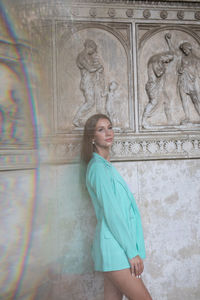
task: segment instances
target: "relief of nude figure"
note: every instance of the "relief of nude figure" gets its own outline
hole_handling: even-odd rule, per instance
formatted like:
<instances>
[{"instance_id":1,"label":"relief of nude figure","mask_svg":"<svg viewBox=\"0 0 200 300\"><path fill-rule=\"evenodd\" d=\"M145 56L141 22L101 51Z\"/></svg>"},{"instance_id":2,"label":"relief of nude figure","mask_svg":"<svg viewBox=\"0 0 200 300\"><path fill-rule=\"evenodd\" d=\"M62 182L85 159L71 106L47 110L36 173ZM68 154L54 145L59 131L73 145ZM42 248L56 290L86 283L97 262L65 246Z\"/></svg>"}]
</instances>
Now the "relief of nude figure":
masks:
<instances>
[{"instance_id":1,"label":"relief of nude figure","mask_svg":"<svg viewBox=\"0 0 200 300\"><path fill-rule=\"evenodd\" d=\"M150 126L147 120L153 115L157 108L160 102L160 95L162 92L164 96L164 100L163 104L164 106L164 110L167 120L168 124L171 124L172 120L169 98L167 94L165 83L165 77L168 65L174 58L173 52L169 50L169 51L162 52L154 55L149 58L147 65L148 80L145 86L145 89L148 96L149 101L145 107L143 112L142 121L142 126L145 128L149 128Z\"/></svg>"},{"instance_id":2,"label":"relief of nude figure","mask_svg":"<svg viewBox=\"0 0 200 300\"><path fill-rule=\"evenodd\" d=\"M80 88L83 94L85 102L80 106L74 117L73 122L74 126L78 127L82 127L82 119L96 104L96 112L102 112L102 106L103 98L102 93L103 95L105 87L104 76L104 68L97 54L97 47L96 43L92 40L87 39L84 43L84 48L79 54L76 61L77 65L80 70L81 75Z\"/></svg>"},{"instance_id":3,"label":"relief of nude figure","mask_svg":"<svg viewBox=\"0 0 200 300\"><path fill-rule=\"evenodd\" d=\"M165 35L167 42L170 49L179 59L176 69L177 69L177 74L178 78L177 81L177 85L185 117L181 122L182 125L192 123L192 120L190 115L189 102L191 101L198 115L200 116L200 98L197 87L198 83L198 79L200 78L200 59L193 52L192 46L190 42L186 41L179 43L179 49L175 49L171 42L171 36L169 33ZM181 56L180 58L179 50L181 51Z\"/></svg>"}]
</instances>

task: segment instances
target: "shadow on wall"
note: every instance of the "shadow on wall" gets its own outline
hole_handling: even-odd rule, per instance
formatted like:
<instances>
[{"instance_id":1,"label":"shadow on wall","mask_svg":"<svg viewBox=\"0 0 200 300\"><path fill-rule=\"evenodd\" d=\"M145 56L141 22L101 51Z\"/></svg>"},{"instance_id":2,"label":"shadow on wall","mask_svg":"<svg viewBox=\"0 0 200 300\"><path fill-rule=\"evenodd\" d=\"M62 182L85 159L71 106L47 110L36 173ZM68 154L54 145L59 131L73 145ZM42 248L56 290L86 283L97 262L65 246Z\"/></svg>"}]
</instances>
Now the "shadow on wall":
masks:
<instances>
[{"instance_id":1,"label":"shadow on wall","mask_svg":"<svg viewBox=\"0 0 200 300\"><path fill-rule=\"evenodd\" d=\"M41 300L67 300L65 299L74 300L103 300L103 280L100 274L96 273L72 274L57 275L54 273L49 272L49 280L38 289L34 299Z\"/></svg>"},{"instance_id":2,"label":"shadow on wall","mask_svg":"<svg viewBox=\"0 0 200 300\"><path fill-rule=\"evenodd\" d=\"M81 169L79 164L73 164L69 165L63 165L52 167L56 180L55 189L52 196L52 191L43 191L41 200L47 198L45 195L50 194L49 200L51 203L49 207L50 220L48 220L48 226L51 226L48 246L51 247L48 260L50 262L43 267L48 269L41 279L41 284L35 292L34 299L41 300L49 299L56 300L68 299L73 300L83 299L87 300L102 299L103 295L103 281L102 277L99 273L93 272L93 264L91 258L91 247L96 221L94 214L93 208L86 189L83 183L84 179L81 175ZM51 170L45 170L46 174ZM47 177L43 173L43 178ZM49 185L52 181L49 179Z\"/></svg>"}]
</instances>

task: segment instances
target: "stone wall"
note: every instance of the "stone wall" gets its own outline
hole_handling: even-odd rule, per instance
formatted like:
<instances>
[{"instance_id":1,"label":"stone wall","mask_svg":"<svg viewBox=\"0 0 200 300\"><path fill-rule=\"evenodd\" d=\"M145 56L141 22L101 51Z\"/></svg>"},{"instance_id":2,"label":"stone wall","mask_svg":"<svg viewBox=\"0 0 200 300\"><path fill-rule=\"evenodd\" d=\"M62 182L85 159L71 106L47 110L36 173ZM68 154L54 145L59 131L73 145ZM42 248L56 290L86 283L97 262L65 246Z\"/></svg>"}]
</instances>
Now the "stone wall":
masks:
<instances>
[{"instance_id":1,"label":"stone wall","mask_svg":"<svg viewBox=\"0 0 200 300\"><path fill-rule=\"evenodd\" d=\"M143 278L154 299L173 300L200 299L199 249L200 161L200 100L199 96L200 86L199 74L200 66L200 1L131 1L115 0L59 1L19 0L15 1L1 1L1 38L0 43L1 71L1 91L0 120L1 126L0 159L1 208L0 245L0 299L41 300L49 299L56 300L68 299L103 300L103 282L101 274L93 272L90 250L96 221L91 203L81 177L79 155L83 124L90 115L99 111L109 114L114 123L115 141L112 150L112 160L130 186L141 212L144 230L147 254Z\"/></svg>"}]
</instances>

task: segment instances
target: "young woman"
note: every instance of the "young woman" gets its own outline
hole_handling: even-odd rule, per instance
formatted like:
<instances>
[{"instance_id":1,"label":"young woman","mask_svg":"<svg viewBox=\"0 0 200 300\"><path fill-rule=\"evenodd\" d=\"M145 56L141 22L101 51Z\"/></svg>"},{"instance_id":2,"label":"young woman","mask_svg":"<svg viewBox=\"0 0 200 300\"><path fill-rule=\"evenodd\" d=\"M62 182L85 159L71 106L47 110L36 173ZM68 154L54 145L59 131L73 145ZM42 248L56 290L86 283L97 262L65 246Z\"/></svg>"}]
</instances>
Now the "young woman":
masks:
<instances>
[{"instance_id":1,"label":"young woman","mask_svg":"<svg viewBox=\"0 0 200 300\"><path fill-rule=\"evenodd\" d=\"M89 118L85 124L82 149L82 160L87 164L86 181L86 185L95 209L97 220L96 232L93 243L92 254L96 271L104 272L104 300L122 300L124 294L130 300L152 300L152 299L143 282L141 276L144 267L142 258L145 258L145 251L141 221L139 212L133 196L124 180L110 162L110 149L113 142L114 134L111 121L106 115L100 114L96 114Z\"/></svg>"}]
</instances>

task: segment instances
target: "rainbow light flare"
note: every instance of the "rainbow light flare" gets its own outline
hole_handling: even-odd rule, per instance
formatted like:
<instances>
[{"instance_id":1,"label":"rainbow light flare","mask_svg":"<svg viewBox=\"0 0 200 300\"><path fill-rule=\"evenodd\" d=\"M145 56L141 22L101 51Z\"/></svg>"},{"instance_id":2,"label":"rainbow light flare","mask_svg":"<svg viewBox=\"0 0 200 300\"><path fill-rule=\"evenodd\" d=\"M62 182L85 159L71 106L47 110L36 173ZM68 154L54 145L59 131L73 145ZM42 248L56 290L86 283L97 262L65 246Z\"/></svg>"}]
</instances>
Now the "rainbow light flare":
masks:
<instances>
[{"instance_id":1,"label":"rainbow light flare","mask_svg":"<svg viewBox=\"0 0 200 300\"><path fill-rule=\"evenodd\" d=\"M39 174L38 168L30 171L31 175L29 181L29 194L26 200L27 205L26 208L26 219L24 223L24 231L19 233L19 240L20 244L16 250L19 250L18 257L19 258L14 267L11 265L4 283L3 289L9 297L6 299L12 300L17 299L20 292L20 288L25 274L29 256L32 240L33 233L34 219L36 211L37 193L37 188L38 184ZM6 32L6 34L9 39L15 45L16 55L20 64L20 69L22 76L24 82L26 87L26 97L30 111L32 127L33 129L33 148L38 149L37 121L36 114L35 105L32 90L26 65L23 59L20 47L18 47L18 39L17 35L15 31L14 25L9 15L6 10L6 8L2 2L0 2L0 23L3 28ZM12 187L16 192L18 181L15 181L13 187L11 185L9 191ZM5 250L3 257L6 258L7 255L9 255L9 248ZM16 199L11 199L11 205L15 200ZM10 128L12 135L14 128ZM4 190L8 189L7 188L5 183ZM37 168L39 162L37 158ZM2 114L0 118L3 118ZM11 232L13 229L11 227ZM11 95L7 95L8 97ZM0 297L4 295L0 295Z\"/></svg>"}]
</instances>

